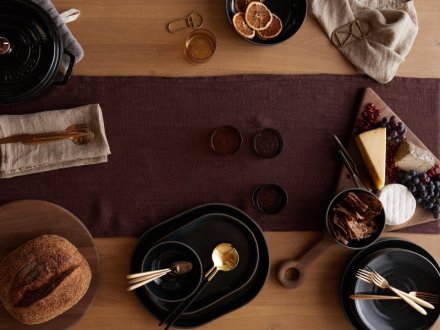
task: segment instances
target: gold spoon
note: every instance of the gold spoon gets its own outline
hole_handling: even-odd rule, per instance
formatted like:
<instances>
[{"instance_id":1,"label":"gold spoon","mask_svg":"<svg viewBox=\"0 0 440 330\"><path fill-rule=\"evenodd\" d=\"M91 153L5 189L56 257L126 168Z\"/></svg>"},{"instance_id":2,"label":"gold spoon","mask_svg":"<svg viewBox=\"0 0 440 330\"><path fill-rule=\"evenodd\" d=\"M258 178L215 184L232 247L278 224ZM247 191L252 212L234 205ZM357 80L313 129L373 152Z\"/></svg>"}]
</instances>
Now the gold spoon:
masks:
<instances>
[{"instance_id":1,"label":"gold spoon","mask_svg":"<svg viewBox=\"0 0 440 330\"><path fill-rule=\"evenodd\" d=\"M168 323L165 330L172 326L186 309L191 305L206 286L214 277L219 271L223 271L227 272L235 269L239 262L239 256L238 252L231 244L227 243L221 243L214 248L212 255L213 267L205 274L204 278L195 293L191 296L184 300L176 307L171 311L165 319L160 322L159 326L165 323Z\"/></svg>"},{"instance_id":2,"label":"gold spoon","mask_svg":"<svg viewBox=\"0 0 440 330\"><path fill-rule=\"evenodd\" d=\"M70 139L74 143L79 145L86 144L90 142L94 139L94 134L92 130L88 128L88 125L82 124L69 126L65 131L57 132L42 133L32 134L24 134L7 137L0 139L0 144L16 143L29 144L33 144L44 143L62 140L66 139Z\"/></svg>"}]
</instances>

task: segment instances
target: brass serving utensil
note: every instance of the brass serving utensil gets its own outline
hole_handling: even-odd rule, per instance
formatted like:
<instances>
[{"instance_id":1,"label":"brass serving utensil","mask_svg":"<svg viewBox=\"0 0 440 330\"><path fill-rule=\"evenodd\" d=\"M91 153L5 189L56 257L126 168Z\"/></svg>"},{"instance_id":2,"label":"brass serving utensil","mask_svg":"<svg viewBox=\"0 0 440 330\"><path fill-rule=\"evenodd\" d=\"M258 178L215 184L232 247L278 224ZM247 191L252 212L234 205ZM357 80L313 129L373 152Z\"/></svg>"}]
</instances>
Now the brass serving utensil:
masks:
<instances>
[{"instance_id":1,"label":"brass serving utensil","mask_svg":"<svg viewBox=\"0 0 440 330\"><path fill-rule=\"evenodd\" d=\"M349 297L354 300L401 300L402 298L398 296L383 295L373 294L364 294L359 293L355 294L351 294ZM409 295L415 297L420 298L431 304L437 304L439 303L439 299L437 295L423 292L416 291L412 291L408 293Z\"/></svg>"},{"instance_id":2,"label":"brass serving utensil","mask_svg":"<svg viewBox=\"0 0 440 330\"><path fill-rule=\"evenodd\" d=\"M132 284L127 289L127 291L130 291L147 284L169 273L177 275L182 275L188 273L193 267L192 263L187 261L177 261L172 264L170 268L168 268L152 271L131 274L126 276L129 280L128 284Z\"/></svg>"},{"instance_id":3,"label":"brass serving utensil","mask_svg":"<svg viewBox=\"0 0 440 330\"><path fill-rule=\"evenodd\" d=\"M86 144L90 142L94 139L94 134L92 130L85 124L70 125L65 131L44 133L28 134L24 134L7 137L0 139L0 144L19 143L29 145L33 144L44 143L62 140L70 140L74 143L80 145Z\"/></svg>"},{"instance_id":4,"label":"brass serving utensil","mask_svg":"<svg viewBox=\"0 0 440 330\"><path fill-rule=\"evenodd\" d=\"M239 262L239 255L237 250L229 243L221 243L215 247L212 253L212 258L213 264L212 268L207 271L204 278L198 288L193 295L184 300L168 314L166 318L159 323L160 327L163 323L168 323L164 330L168 330L195 300L198 296L219 271L223 271L227 272L235 269Z\"/></svg>"},{"instance_id":5,"label":"brass serving utensil","mask_svg":"<svg viewBox=\"0 0 440 330\"><path fill-rule=\"evenodd\" d=\"M420 313L423 315L427 315L427 313L420 305L434 310L434 306L424 300L414 296L409 295L409 294L390 286L387 280L377 273L373 271L368 271L363 269L359 269L355 276L360 279L368 283L373 284L383 289L388 289L392 291Z\"/></svg>"}]
</instances>

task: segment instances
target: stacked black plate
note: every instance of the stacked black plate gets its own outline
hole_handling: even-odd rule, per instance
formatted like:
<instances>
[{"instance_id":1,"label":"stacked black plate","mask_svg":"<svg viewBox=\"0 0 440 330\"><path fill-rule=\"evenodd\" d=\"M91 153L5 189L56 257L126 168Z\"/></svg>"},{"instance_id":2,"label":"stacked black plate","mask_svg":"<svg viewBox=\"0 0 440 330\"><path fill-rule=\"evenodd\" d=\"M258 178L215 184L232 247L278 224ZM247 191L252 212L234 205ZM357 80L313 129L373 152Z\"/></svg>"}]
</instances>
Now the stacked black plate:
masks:
<instances>
[{"instance_id":1,"label":"stacked black plate","mask_svg":"<svg viewBox=\"0 0 440 330\"><path fill-rule=\"evenodd\" d=\"M350 260L342 278L340 293L340 300L345 314L357 329L404 330L430 329L436 322L440 314L440 306L436 304L434 310L426 309L427 313L425 317L401 300L353 300L348 297L352 294L379 294L394 295L390 291L379 288L360 280L354 276L359 268L371 268L386 278L391 285L405 292L418 291L440 295L440 267L434 258L425 250L416 244L400 239L389 238L383 239L358 253Z\"/></svg>"},{"instance_id":2,"label":"stacked black plate","mask_svg":"<svg viewBox=\"0 0 440 330\"><path fill-rule=\"evenodd\" d=\"M230 243L238 250L240 260L237 268L229 272L220 272L175 323L176 327L196 327L213 320L250 302L261 290L267 278L270 265L268 247L260 227L247 214L236 208L225 204L205 204L178 215L156 226L144 233L133 255L131 266L131 273L146 271L143 267L144 256L149 249L159 243L167 241L176 241L184 243L191 247L198 255L202 263L204 273L212 267L213 263L211 258L212 248L221 243ZM163 319L178 303L166 302L150 294L146 287L142 287L136 290L136 294L140 301L153 316L159 320Z\"/></svg>"}]
</instances>

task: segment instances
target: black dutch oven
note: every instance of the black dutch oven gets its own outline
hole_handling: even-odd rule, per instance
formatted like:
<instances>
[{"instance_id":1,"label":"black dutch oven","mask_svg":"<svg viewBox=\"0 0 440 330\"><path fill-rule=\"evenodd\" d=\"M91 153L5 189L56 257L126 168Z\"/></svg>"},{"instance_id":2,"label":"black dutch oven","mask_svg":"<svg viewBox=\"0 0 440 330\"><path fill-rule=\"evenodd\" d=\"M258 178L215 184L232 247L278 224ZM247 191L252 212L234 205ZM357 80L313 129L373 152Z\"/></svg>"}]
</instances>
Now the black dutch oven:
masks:
<instances>
[{"instance_id":1,"label":"black dutch oven","mask_svg":"<svg viewBox=\"0 0 440 330\"><path fill-rule=\"evenodd\" d=\"M44 9L30 0L0 0L0 104L14 103L32 98L40 94L50 85L65 85L70 79L75 61L75 56L63 48L63 43L57 27L52 19ZM69 56L69 64L65 73L61 74L60 69L61 61L64 55Z\"/></svg>"}]
</instances>

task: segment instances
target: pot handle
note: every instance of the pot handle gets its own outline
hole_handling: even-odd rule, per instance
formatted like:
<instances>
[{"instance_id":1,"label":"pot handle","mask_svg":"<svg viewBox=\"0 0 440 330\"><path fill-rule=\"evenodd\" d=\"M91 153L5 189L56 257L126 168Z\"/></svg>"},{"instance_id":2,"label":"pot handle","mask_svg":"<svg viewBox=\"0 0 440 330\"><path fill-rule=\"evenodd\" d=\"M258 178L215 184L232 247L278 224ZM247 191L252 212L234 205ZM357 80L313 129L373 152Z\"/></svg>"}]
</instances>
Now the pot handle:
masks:
<instances>
[{"instance_id":1,"label":"pot handle","mask_svg":"<svg viewBox=\"0 0 440 330\"><path fill-rule=\"evenodd\" d=\"M53 82L54 85L65 85L70 79L72 75L73 68L75 64L75 57L71 52L64 48L64 54L66 54L69 58L69 62L68 67L66 71L62 80Z\"/></svg>"}]
</instances>

